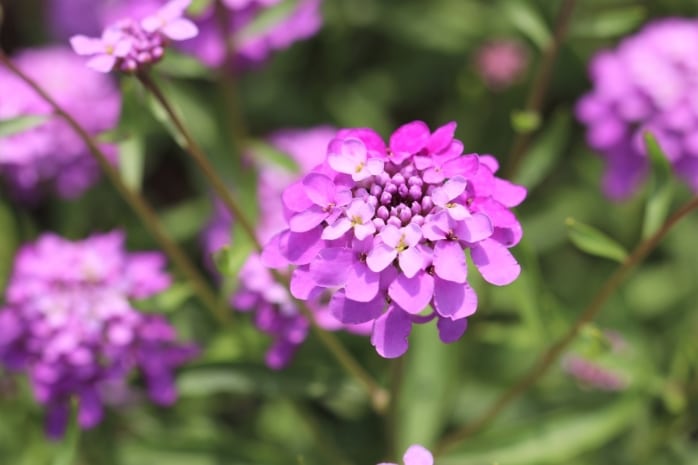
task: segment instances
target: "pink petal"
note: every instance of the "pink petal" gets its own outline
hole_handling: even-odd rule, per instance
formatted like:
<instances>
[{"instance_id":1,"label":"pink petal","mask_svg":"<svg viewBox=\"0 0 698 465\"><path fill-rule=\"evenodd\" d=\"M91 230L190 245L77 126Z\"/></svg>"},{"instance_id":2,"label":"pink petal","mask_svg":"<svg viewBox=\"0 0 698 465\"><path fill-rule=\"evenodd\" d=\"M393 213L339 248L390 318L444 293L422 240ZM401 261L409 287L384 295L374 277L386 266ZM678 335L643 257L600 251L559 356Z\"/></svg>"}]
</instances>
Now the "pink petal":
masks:
<instances>
[{"instance_id":1,"label":"pink petal","mask_svg":"<svg viewBox=\"0 0 698 465\"><path fill-rule=\"evenodd\" d=\"M314 281L318 286L327 287L336 287L343 286L347 279L349 269L352 267L354 259L354 253L351 249L342 247L324 248L310 264L310 273Z\"/></svg>"},{"instance_id":2,"label":"pink petal","mask_svg":"<svg viewBox=\"0 0 698 465\"><path fill-rule=\"evenodd\" d=\"M407 351L408 345L407 339L411 331L412 323L407 313L394 306L390 306L388 311L375 320L371 340L372 345L376 348L378 354L385 358L395 358L401 356Z\"/></svg>"},{"instance_id":3,"label":"pink petal","mask_svg":"<svg viewBox=\"0 0 698 465\"><path fill-rule=\"evenodd\" d=\"M329 308L333 316L343 323L350 324L358 324L367 322L378 318L382 313L385 306L385 298L382 294L378 294L375 298L368 302L357 302L347 298L344 291L338 291L333 295L329 304Z\"/></svg>"},{"instance_id":4,"label":"pink petal","mask_svg":"<svg viewBox=\"0 0 698 465\"><path fill-rule=\"evenodd\" d=\"M320 206L325 207L334 202L336 190L336 187L333 181L327 176L317 173L309 173L302 181L305 193L310 200L315 204Z\"/></svg>"},{"instance_id":5,"label":"pink petal","mask_svg":"<svg viewBox=\"0 0 698 465\"><path fill-rule=\"evenodd\" d=\"M380 159L376 158L372 158L367 160L366 164L366 168L368 172L372 175L377 175L381 174L384 170L384 161Z\"/></svg>"},{"instance_id":6,"label":"pink petal","mask_svg":"<svg viewBox=\"0 0 698 465\"><path fill-rule=\"evenodd\" d=\"M289 265L288 260L282 255L279 244L281 236L287 233L287 231L282 231L271 238L264 247L261 256L261 260L264 266L270 268L277 269L285 267Z\"/></svg>"},{"instance_id":7,"label":"pink petal","mask_svg":"<svg viewBox=\"0 0 698 465\"><path fill-rule=\"evenodd\" d=\"M368 223L357 225L354 228L355 235L357 239L362 240L370 236L376 232L375 226L372 222L368 222Z\"/></svg>"},{"instance_id":8,"label":"pink petal","mask_svg":"<svg viewBox=\"0 0 698 465\"><path fill-rule=\"evenodd\" d=\"M454 137L455 131L457 126L456 122L450 122L440 127L431 135L427 145L427 150L431 153L436 153L440 152L450 144Z\"/></svg>"},{"instance_id":9,"label":"pink petal","mask_svg":"<svg viewBox=\"0 0 698 465\"><path fill-rule=\"evenodd\" d=\"M354 137L363 141L367 149L369 157L373 157L383 159L386 157L386 146L382 139L374 130L366 128L354 128L352 129L344 129L339 131L338 137Z\"/></svg>"},{"instance_id":10,"label":"pink petal","mask_svg":"<svg viewBox=\"0 0 698 465\"><path fill-rule=\"evenodd\" d=\"M505 206L509 208L517 206L526 198L527 192L526 188L512 183L503 179L495 178L494 183L495 183L493 197Z\"/></svg>"},{"instance_id":11,"label":"pink petal","mask_svg":"<svg viewBox=\"0 0 698 465\"><path fill-rule=\"evenodd\" d=\"M380 274L372 271L363 263L356 261L347 271L347 276L345 286L345 292L347 297L352 300L359 302L367 302L373 300L379 291L380 286Z\"/></svg>"},{"instance_id":12,"label":"pink petal","mask_svg":"<svg viewBox=\"0 0 698 465\"><path fill-rule=\"evenodd\" d=\"M458 242L441 240L437 242L434 247L433 264L436 275L445 280L463 284L466 282L467 274L467 266L465 257L465 253Z\"/></svg>"},{"instance_id":13,"label":"pink petal","mask_svg":"<svg viewBox=\"0 0 698 465\"><path fill-rule=\"evenodd\" d=\"M306 232L298 233L286 231L279 236L279 247L283 255L291 264L302 265L310 263L325 246L324 241L321 240L321 229L319 227Z\"/></svg>"},{"instance_id":14,"label":"pink petal","mask_svg":"<svg viewBox=\"0 0 698 465\"><path fill-rule=\"evenodd\" d=\"M470 212L466 208L466 207L460 204L456 203L451 203L447 208L448 213L450 217L457 221L463 220L470 216Z\"/></svg>"},{"instance_id":15,"label":"pink petal","mask_svg":"<svg viewBox=\"0 0 698 465\"><path fill-rule=\"evenodd\" d=\"M467 317L475 313L477 306L477 296L470 286L466 283L461 284L443 280L443 279L436 277L434 289L434 305L435 309L441 316L456 320Z\"/></svg>"},{"instance_id":16,"label":"pink petal","mask_svg":"<svg viewBox=\"0 0 698 465\"><path fill-rule=\"evenodd\" d=\"M327 240L334 240L342 237L345 233L351 229L352 223L350 219L345 217L340 218L332 224L325 227L322 235L322 239Z\"/></svg>"},{"instance_id":17,"label":"pink petal","mask_svg":"<svg viewBox=\"0 0 698 465\"><path fill-rule=\"evenodd\" d=\"M183 18L179 18L167 23L162 29L162 33L169 38L173 40L185 40L193 38L197 36L199 31L196 25L190 20Z\"/></svg>"},{"instance_id":18,"label":"pink petal","mask_svg":"<svg viewBox=\"0 0 698 465\"><path fill-rule=\"evenodd\" d=\"M464 318L456 320L452 320L449 318L438 318L437 327L441 341L445 343L451 343L457 341L463 334L467 328L467 318Z\"/></svg>"},{"instance_id":19,"label":"pink petal","mask_svg":"<svg viewBox=\"0 0 698 465\"><path fill-rule=\"evenodd\" d=\"M402 228L400 231L404 236L405 243L408 247L412 247L418 244L422 236L422 232L420 227L414 223L411 223L407 226Z\"/></svg>"},{"instance_id":20,"label":"pink petal","mask_svg":"<svg viewBox=\"0 0 698 465\"><path fill-rule=\"evenodd\" d=\"M76 54L81 55L92 55L105 52L105 44L99 39L87 37L83 35L77 35L70 38L70 44Z\"/></svg>"},{"instance_id":21,"label":"pink petal","mask_svg":"<svg viewBox=\"0 0 698 465\"><path fill-rule=\"evenodd\" d=\"M410 279L404 275L400 274L394 282L389 286L388 293L395 303L407 312L413 314L418 314L428 306L433 296L434 286L434 278L425 272L421 272Z\"/></svg>"},{"instance_id":22,"label":"pink petal","mask_svg":"<svg viewBox=\"0 0 698 465\"><path fill-rule=\"evenodd\" d=\"M117 59L116 57L111 55L104 54L102 55L98 55L91 59L86 63L86 66L94 70L99 72L106 73L110 72L114 67L116 63Z\"/></svg>"},{"instance_id":23,"label":"pink petal","mask_svg":"<svg viewBox=\"0 0 698 465\"><path fill-rule=\"evenodd\" d=\"M493 232L493 226L488 216L480 213L475 213L473 215L463 219L458 225L456 233L459 239L472 243L478 242L491 236Z\"/></svg>"},{"instance_id":24,"label":"pink petal","mask_svg":"<svg viewBox=\"0 0 698 465\"><path fill-rule=\"evenodd\" d=\"M471 257L484 279L488 282L495 285L506 285L511 283L519 276L521 269L519 264L506 247L491 239L485 239L472 246L471 251Z\"/></svg>"},{"instance_id":25,"label":"pink petal","mask_svg":"<svg viewBox=\"0 0 698 465\"><path fill-rule=\"evenodd\" d=\"M313 279L310 271L304 267L297 267L292 274L290 282L290 290L293 297L302 300L308 300L313 293L313 291L317 288L315 280Z\"/></svg>"},{"instance_id":26,"label":"pink petal","mask_svg":"<svg viewBox=\"0 0 698 465\"><path fill-rule=\"evenodd\" d=\"M402 233L395 225L389 224L382 230L379 236L384 244L392 248L397 247L402 237Z\"/></svg>"},{"instance_id":27,"label":"pink petal","mask_svg":"<svg viewBox=\"0 0 698 465\"><path fill-rule=\"evenodd\" d=\"M404 125L399 128L391 135L390 142L390 148L396 161L401 161L406 159L410 156L419 152L425 147L430 137L430 132L428 127L423 121L415 121Z\"/></svg>"},{"instance_id":28,"label":"pink petal","mask_svg":"<svg viewBox=\"0 0 698 465\"><path fill-rule=\"evenodd\" d=\"M416 275L424 266L424 258L417 247L410 247L399 253L398 257L400 268L406 277L410 278Z\"/></svg>"},{"instance_id":29,"label":"pink petal","mask_svg":"<svg viewBox=\"0 0 698 465\"><path fill-rule=\"evenodd\" d=\"M409 447L403 457L404 465L433 465L434 462L432 454L425 448L420 445L416 444Z\"/></svg>"},{"instance_id":30,"label":"pink petal","mask_svg":"<svg viewBox=\"0 0 698 465\"><path fill-rule=\"evenodd\" d=\"M442 170L445 176L450 177L460 175L470 179L478 172L479 164L478 155L467 155L465 156L459 156L459 157L449 161L443 165Z\"/></svg>"},{"instance_id":31,"label":"pink petal","mask_svg":"<svg viewBox=\"0 0 698 465\"><path fill-rule=\"evenodd\" d=\"M288 186L282 193L282 200L285 207L291 211L296 212L301 212L307 209L313 204L306 194L305 189L301 181L298 181Z\"/></svg>"},{"instance_id":32,"label":"pink petal","mask_svg":"<svg viewBox=\"0 0 698 465\"><path fill-rule=\"evenodd\" d=\"M377 273L382 271L390 265L397 256L397 251L396 249L385 244L381 243L374 247L368 255L366 261L369 269Z\"/></svg>"},{"instance_id":33,"label":"pink petal","mask_svg":"<svg viewBox=\"0 0 698 465\"><path fill-rule=\"evenodd\" d=\"M292 231L297 232L306 232L318 226L328 217L328 213L324 211L322 207L314 205L303 212L298 213L292 216L289 220L289 226Z\"/></svg>"}]
</instances>

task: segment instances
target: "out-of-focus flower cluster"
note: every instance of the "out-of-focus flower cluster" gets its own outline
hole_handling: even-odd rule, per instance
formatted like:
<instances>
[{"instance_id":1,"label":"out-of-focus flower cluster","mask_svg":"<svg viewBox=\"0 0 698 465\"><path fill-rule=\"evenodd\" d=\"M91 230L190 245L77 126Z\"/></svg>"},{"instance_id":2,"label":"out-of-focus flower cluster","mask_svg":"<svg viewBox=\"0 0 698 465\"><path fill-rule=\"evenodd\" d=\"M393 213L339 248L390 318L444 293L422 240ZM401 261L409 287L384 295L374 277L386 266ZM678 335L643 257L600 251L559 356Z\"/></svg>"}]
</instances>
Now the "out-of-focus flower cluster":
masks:
<instances>
[{"instance_id":1,"label":"out-of-focus flower cluster","mask_svg":"<svg viewBox=\"0 0 698 465\"><path fill-rule=\"evenodd\" d=\"M266 356L267 366L276 369L283 368L289 363L297 349L307 337L310 323L300 312L288 290L274 279L257 254L252 254L240 270L238 287L230 302L238 310L253 313L254 322L258 329L272 337L274 341ZM257 230L260 241L266 241L285 227L281 196L284 189L297 179L299 175L252 152L248 155L249 161L255 165L259 172L258 195L260 210L260 219ZM337 131L327 126L305 130L282 130L270 136L269 143L276 150L289 156L302 172L310 170L324 159L328 144ZM231 241L230 233L233 220L221 202L215 202L213 215L202 236L204 249L209 256ZM317 322L324 329L333 331L341 329L360 334L370 333L370 325L343 324L331 315L327 306L329 295L320 293L308 301L308 306L315 316Z\"/></svg>"},{"instance_id":2,"label":"out-of-focus flower cluster","mask_svg":"<svg viewBox=\"0 0 698 465\"><path fill-rule=\"evenodd\" d=\"M128 253L124 250L124 237L119 231L106 234L97 234L78 242L71 242L52 234L44 234L36 242L23 246L17 254L11 279L6 291L6 304L0 311L0 360L9 371L26 372L31 382L35 398L47 408L47 432L54 437L62 436L68 419L71 399L78 398L78 423L83 429L98 425L103 416L103 404L109 401L109 394L124 389L131 371L137 368L145 379L150 397L155 403L168 406L177 398L172 371L197 353L195 347L177 343L175 331L162 316L145 315L135 310L129 300L149 297L169 287L171 278L163 269L166 261L160 253L150 252Z\"/></svg>"},{"instance_id":3,"label":"out-of-focus flower cluster","mask_svg":"<svg viewBox=\"0 0 698 465\"><path fill-rule=\"evenodd\" d=\"M498 91L503 90L509 87L522 77L528 64L528 55L527 51L518 41L503 39L484 43L477 51L475 59L475 65L478 73L487 86L493 90Z\"/></svg>"},{"instance_id":4,"label":"out-of-focus flower cluster","mask_svg":"<svg viewBox=\"0 0 698 465\"><path fill-rule=\"evenodd\" d=\"M466 249L485 280L496 285L510 284L518 275L521 268L508 249L518 243L522 234L519 222L510 210L526 197L526 189L494 176L499 166L492 156L463 155L463 144L454 137L456 123L448 123L432 133L424 122L414 121L395 130L387 146L377 133L369 129L341 129L329 145L326 160L284 191L283 200L288 227L273 237L265 247L263 258L267 266L282 269L295 264L290 289L296 298L311 301L328 290L334 293L329 306L333 316L345 324L373 323L372 342L380 355L389 358L401 356L408 348L407 338L413 323L424 323L436 319L442 342L454 342L465 332L468 317L477 310L477 296L467 281ZM430 305L433 311L423 313Z\"/></svg>"},{"instance_id":5,"label":"out-of-focus flower cluster","mask_svg":"<svg viewBox=\"0 0 698 465\"><path fill-rule=\"evenodd\" d=\"M162 58L168 42L174 40L180 41L193 38L198 34L198 30L192 21L182 16L192 0L172 0L138 22L130 17L109 25L102 34L101 38L92 38L82 35L73 36L70 41L75 52L80 55L93 56L87 63L88 67L100 72L109 72L114 69L126 72L134 72L158 61Z\"/></svg>"},{"instance_id":6,"label":"out-of-focus flower cluster","mask_svg":"<svg viewBox=\"0 0 698 465\"><path fill-rule=\"evenodd\" d=\"M0 68L0 87L2 94L0 101L0 121L24 117L45 118L29 128L0 138L0 172L14 193L21 199L28 202L35 202L45 193L53 191L62 197L77 197L99 178L99 168L85 144L60 117L53 115L53 110L35 91L5 68ZM15 64L40 85L72 116L91 134L95 135L114 128L118 121L121 103L120 93L114 83L107 77L91 73L84 73L84 62L69 50L58 46L24 51L14 57ZM114 162L116 153L114 145L102 144L101 148Z\"/></svg>"},{"instance_id":7,"label":"out-of-focus flower cluster","mask_svg":"<svg viewBox=\"0 0 698 465\"><path fill-rule=\"evenodd\" d=\"M624 338L618 333L614 331L606 330L603 334L603 340L610 347L606 358L593 357L582 355L578 353L570 353L563 358L562 365L563 369L570 375L580 382L584 386L600 390L609 391L619 391L628 387L630 380L626 373L624 373L606 363L608 358L623 356L627 359L628 353L628 345Z\"/></svg>"},{"instance_id":8,"label":"out-of-focus flower cluster","mask_svg":"<svg viewBox=\"0 0 698 465\"><path fill-rule=\"evenodd\" d=\"M49 20L57 36L64 38L77 34L97 35L110 25L117 25L116 30L105 31L99 42L83 43L80 49L89 54L100 54L100 61L92 64L105 69L113 56L119 59L127 68L141 62L137 59L139 53L147 54L148 58L155 61L162 53L162 42L163 38L180 41L178 47L210 66L220 66L226 62L227 41L234 44L237 65L256 64L267 59L272 52L287 48L295 42L311 37L320 29L322 22L320 10L321 0L300 0L291 4L276 0L228 0L220 2L227 12L217 9L214 1L209 2L207 6L185 18L180 18L189 2L176 0L163 10L164 0L90 0L51 0ZM118 38L132 36L132 41L142 45L143 50L128 54L126 45ZM155 34L147 29L158 29L162 34ZM170 17L173 12L177 13L176 22ZM164 18L166 25L159 25ZM194 24L185 24L190 19ZM147 25L142 22L149 18Z\"/></svg>"},{"instance_id":9,"label":"out-of-focus flower cluster","mask_svg":"<svg viewBox=\"0 0 698 465\"><path fill-rule=\"evenodd\" d=\"M430 451L420 445L416 444L409 447L405 453L403 458L404 465L433 465L434 461L433 456ZM377 465L399 465L392 463L381 463Z\"/></svg>"},{"instance_id":10,"label":"out-of-focus flower cluster","mask_svg":"<svg viewBox=\"0 0 698 465\"><path fill-rule=\"evenodd\" d=\"M589 72L594 88L579 101L576 110L577 116L587 127L587 141L590 146L600 152L606 162L606 171L603 181L603 188L608 196L618 199L631 195L647 174L649 165L643 135L647 130L654 135L669 159L677 175L687 183L694 191L698 191L698 134L695 130L698 116L698 20L674 18L656 21L646 26L638 33L622 40L616 49L600 51L591 61Z\"/></svg>"}]
</instances>

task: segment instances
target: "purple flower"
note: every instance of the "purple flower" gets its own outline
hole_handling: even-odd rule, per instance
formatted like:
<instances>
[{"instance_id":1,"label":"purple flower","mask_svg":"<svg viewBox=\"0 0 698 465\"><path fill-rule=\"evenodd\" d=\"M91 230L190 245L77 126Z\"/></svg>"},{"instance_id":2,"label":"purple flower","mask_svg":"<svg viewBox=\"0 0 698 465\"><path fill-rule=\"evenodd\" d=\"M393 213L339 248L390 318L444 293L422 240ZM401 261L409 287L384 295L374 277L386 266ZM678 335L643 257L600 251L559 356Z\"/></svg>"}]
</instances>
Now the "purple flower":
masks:
<instances>
[{"instance_id":1,"label":"purple flower","mask_svg":"<svg viewBox=\"0 0 698 465\"><path fill-rule=\"evenodd\" d=\"M184 0L176 0L163 8L164 0L91 0L87 3L83 0L50 0L49 4L51 25L59 39L79 34L96 35L109 26L119 24L118 30L127 29L127 35L134 35L134 29L142 28L152 36L157 28L166 38L178 41L177 47L197 57L205 64L216 67L222 65L226 58L226 43L213 3L189 19L181 18L186 7ZM287 48L295 42L312 36L321 28L322 20L320 9L321 0L299 0L291 9L281 4L281 0L225 0L224 4L231 12L230 23L227 28L232 34L237 53L236 64L244 66L263 62L275 51ZM151 55L159 53L160 45L139 39L138 43L146 43L145 52ZM88 49L80 49L86 54L94 54ZM266 13L267 20L257 20ZM198 34L194 34L193 24L198 30ZM143 37L142 31L136 36ZM123 63L133 64L124 59ZM278 8L270 13L270 8ZM155 62L158 57L151 57Z\"/></svg>"},{"instance_id":2,"label":"purple flower","mask_svg":"<svg viewBox=\"0 0 698 465\"><path fill-rule=\"evenodd\" d=\"M81 35L73 36L70 41L74 51L80 55L93 56L87 63L88 67L100 72L106 73L115 69L126 72L133 72L141 68L147 67L160 60L169 41L179 41L194 38L198 33L198 29L192 21L183 17L185 11L192 0L171 0L160 8L138 21L133 18L122 19L108 26L104 31L101 38L92 38Z\"/></svg>"},{"instance_id":3,"label":"purple flower","mask_svg":"<svg viewBox=\"0 0 698 465\"><path fill-rule=\"evenodd\" d=\"M0 120L34 116L45 119L34 126L0 139L0 172L18 198L29 203L37 202L45 193L55 192L61 197L76 198L97 181L100 171L98 165L83 142L60 117L53 115L52 109L25 83L5 69L0 67L0 87L2 94L0 101ZM22 51L14 57L16 65L35 80L72 116L92 135L113 129L118 122L121 100L118 88L110 78L92 73L85 73L83 60L73 54L69 49L54 47ZM115 145L101 144L102 148L112 161L116 161Z\"/></svg>"},{"instance_id":4,"label":"purple flower","mask_svg":"<svg viewBox=\"0 0 698 465\"><path fill-rule=\"evenodd\" d=\"M237 289L231 299L232 306L240 311L253 313L254 322L259 330L271 336L273 341L266 355L266 364L272 369L281 369L288 365L297 349L306 339L309 329L309 322L300 312L288 290L276 282L257 254L253 254L247 260L240 271ZM246 156L258 167L260 177L258 191L261 212L258 233L261 240L267 240L285 227L285 214L281 206L280 198L284 188L296 180L296 174L262 159L259 155L251 153ZM272 145L289 155L302 169L307 170L324 160L328 144L336 134L336 130L324 127L307 130L289 130L278 132L269 138ZM304 296L320 327L329 330L345 330L359 334L367 334L371 327L366 324L343 324L331 315L326 302L330 299L324 290L316 287L302 270L296 270L293 292ZM230 241L231 228L234 220L220 204L216 201L214 215L203 233L204 249L210 255ZM320 178L315 190L317 203L316 214L324 218L336 210L336 214L343 213L332 205L345 203L336 198L338 194L333 185ZM360 224L359 216L373 216L365 213L368 206L355 203L346 209L352 213L352 218L343 217L348 229L354 228L358 235L373 228L372 223ZM322 186L329 188L331 192L324 192ZM339 231L340 236L346 231Z\"/></svg>"},{"instance_id":5,"label":"purple flower","mask_svg":"<svg viewBox=\"0 0 698 465\"><path fill-rule=\"evenodd\" d=\"M506 89L520 79L525 71L528 64L528 55L526 50L519 42L508 39L491 41L483 45L478 49L475 60L476 70L486 85L491 89L495 91L501 91Z\"/></svg>"},{"instance_id":6,"label":"purple flower","mask_svg":"<svg viewBox=\"0 0 698 465\"><path fill-rule=\"evenodd\" d=\"M491 156L463 155L463 144L454 138L455 123L449 123L433 132L420 120L397 128L386 145L376 133L368 129L345 129L329 144L326 160L285 190L282 197L287 219L287 228L274 235L265 247L263 259L267 266L284 268L290 264L298 266L292 276L291 290L295 297L304 299L320 288L335 293L329 305L333 315L345 324L373 324L372 342L379 354L388 358L400 356L407 350L407 339L413 323L425 323L436 318L440 337L445 343L457 340L467 328L466 319L476 311L477 297L467 281L467 261L465 250L486 281L496 285L507 285L518 277L520 267L508 249L519 242L522 233L520 225L510 209L524 200L527 190L494 176L499 164Z\"/></svg>"},{"instance_id":7,"label":"purple flower","mask_svg":"<svg viewBox=\"0 0 698 465\"><path fill-rule=\"evenodd\" d=\"M608 391L618 391L627 388L627 382L623 377L611 370L604 367L597 363L579 356L574 356L567 356L563 361L563 366L564 370L583 384L596 389Z\"/></svg>"},{"instance_id":8,"label":"purple flower","mask_svg":"<svg viewBox=\"0 0 698 465\"><path fill-rule=\"evenodd\" d=\"M608 196L614 199L626 198L635 192L647 174L649 165L642 135L648 131L655 136L679 177L698 193L698 136L694 133L698 115L698 101L695 94L698 89L698 57L695 44L698 44L698 20L672 18L659 20L649 24L636 34L626 38L614 49L600 51L591 59L589 70L594 89L579 100L576 109L577 118L587 126L587 143L606 160L606 170L603 180L603 189Z\"/></svg>"},{"instance_id":9,"label":"purple flower","mask_svg":"<svg viewBox=\"0 0 698 465\"><path fill-rule=\"evenodd\" d=\"M157 404L170 405L177 399L172 371L197 353L194 346L177 344L174 330L162 316L140 314L131 304L131 300L153 296L170 286L170 277L164 271L165 259L161 254L153 252L127 253L124 249L124 236L119 231L107 234L96 235L79 242L71 242L52 234L44 234L34 243L23 246L16 256L13 273L6 292L6 304L0 311L0 361L8 370L25 372L30 380L36 400L47 408L46 423L48 435L57 439L62 436L66 425L71 398L78 399L78 424L85 429L96 426L103 418L103 407L112 392L125 385L132 370L138 369L146 381L150 398Z\"/></svg>"},{"instance_id":10,"label":"purple flower","mask_svg":"<svg viewBox=\"0 0 698 465\"><path fill-rule=\"evenodd\" d=\"M409 447L405 453L403 458L404 465L433 465L434 461L433 456L430 451L420 445L416 444ZM381 463L377 465L399 465L392 463Z\"/></svg>"}]
</instances>

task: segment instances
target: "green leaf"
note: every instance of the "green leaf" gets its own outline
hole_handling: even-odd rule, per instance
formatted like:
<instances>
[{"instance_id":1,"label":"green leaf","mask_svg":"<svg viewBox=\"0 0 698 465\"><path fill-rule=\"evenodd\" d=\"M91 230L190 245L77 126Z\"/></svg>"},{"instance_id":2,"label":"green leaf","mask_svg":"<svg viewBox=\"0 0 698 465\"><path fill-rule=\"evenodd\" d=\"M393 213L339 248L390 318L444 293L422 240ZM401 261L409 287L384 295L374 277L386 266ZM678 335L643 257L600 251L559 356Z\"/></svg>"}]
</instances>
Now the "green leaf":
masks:
<instances>
[{"instance_id":1,"label":"green leaf","mask_svg":"<svg viewBox=\"0 0 698 465\"><path fill-rule=\"evenodd\" d=\"M620 8L610 10L605 10L599 14L590 14L578 19L574 21L570 35L576 38L610 39L623 36L632 31L644 21L647 15L647 11L644 6L636 5Z\"/></svg>"},{"instance_id":2,"label":"green leaf","mask_svg":"<svg viewBox=\"0 0 698 465\"><path fill-rule=\"evenodd\" d=\"M216 268L222 275L231 277L235 276L237 267L236 259L234 249L228 245L227 245L218 250L214 255L214 261Z\"/></svg>"},{"instance_id":3,"label":"green leaf","mask_svg":"<svg viewBox=\"0 0 698 465\"><path fill-rule=\"evenodd\" d=\"M138 137L130 137L119 144L119 162L118 167L123 180L130 188L138 192L141 191L144 172L145 160L145 145L144 140Z\"/></svg>"},{"instance_id":4,"label":"green leaf","mask_svg":"<svg viewBox=\"0 0 698 465\"><path fill-rule=\"evenodd\" d=\"M157 64L158 72L172 76L182 78L201 78L210 79L212 75L210 69L205 66L195 58L170 50L168 50L163 59Z\"/></svg>"},{"instance_id":5,"label":"green leaf","mask_svg":"<svg viewBox=\"0 0 698 465\"><path fill-rule=\"evenodd\" d=\"M26 115L8 119L0 119L0 138L5 137L33 128L42 124L48 119L48 115Z\"/></svg>"},{"instance_id":6,"label":"green leaf","mask_svg":"<svg viewBox=\"0 0 698 465\"><path fill-rule=\"evenodd\" d=\"M569 138L571 127L571 119L568 110L561 110L556 112L551 122L534 142L532 146L523 159L520 169L514 179L516 183L524 185L530 190L537 186L552 170L556 166L556 162L560 159Z\"/></svg>"},{"instance_id":7,"label":"green leaf","mask_svg":"<svg viewBox=\"0 0 698 465\"><path fill-rule=\"evenodd\" d=\"M75 464L77 459L80 440L80 428L77 422L77 409L76 404L74 404L72 410L71 418L67 427L66 436L63 438L59 448L52 462L52 465L71 465Z\"/></svg>"},{"instance_id":8,"label":"green leaf","mask_svg":"<svg viewBox=\"0 0 698 465\"><path fill-rule=\"evenodd\" d=\"M291 173L299 173L299 168L296 162L287 154L268 143L260 140L252 140L246 144L249 149L250 153L254 153L255 158L260 158L269 163L283 168L287 170Z\"/></svg>"},{"instance_id":9,"label":"green leaf","mask_svg":"<svg viewBox=\"0 0 698 465\"><path fill-rule=\"evenodd\" d=\"M0 231L2 231L2 235L0 239L0 291L3 290L11 272L14 254L19 244L19 240L16 222L9 205L0 200Z\"/></svg>"},{"instance_id":10,"label":"green leaf","mask_svg":"<svg viewBox=\"0 0 698 465\"><path fill-rule=\"evenodd\" d=\"M572 218L567 218L565 222L568 231L568 235L572 243L581 250L592 255L617 261L622 262L627 258L628 254L624 248L614 240L594 227L579 222Z\"/></svg>"},{"instance_id":11,"label":"green leaf","mask_svg":"<svg viewBox=\"0 0 698 465\"><path fill-rule=\"evenodd\" d=\"M614 404L592 410L588 409L573 411L538 419L514 430L500 431L496 437L492 434L487 437L478 438L478 441L470 441L470 445L450 455L440 458L439 465L479 465L496 463L510 465L555 465L565 463L585 452L593 450L607 443L636 420L644 405L641 400L634 398L620 400Z\"/></svg>"},{"instance_id":12,"label":"green leaf","mask_svg":"<svg viewBox=\"0 0 698 465\"><path fill-rule=\"evenodd\" d=\"M236 41L243 42L248 39L256 37L262 34L266 31L272 28L293 13L297 6L299 0L283 0L283 1L271 7L265 8L256 15L253 20L246 24L236 35Z\"/></svg>"},{"instance_id":13,"label":"green leaf","mask_svg":"<svg viewBox=\"0 0 698 465\"><path fill-rule=\"evenodd\" d=\"M539 12L535 10L531 3L522 1L514 1L508 0L500 3L501 8L503 13L518 30L535 44L540 50L544 50L552 40L551 32Z\"/></svg>"},{"instance_id":14,"label":"green leaf","mask_svg":"<svg viewBox=\"0 0 698 465\"><path fill-rule=\"evenodd\" d=\"M643 238L647 238L659 229L668 215L673 195L673 188L671 166L668 158L664 153L655 137L649 132L645 132L644 135L645 146L650 160L651 168L651 172L649 186L649 194L646 205L642 234Z\"/></svg>"}]
</instances>

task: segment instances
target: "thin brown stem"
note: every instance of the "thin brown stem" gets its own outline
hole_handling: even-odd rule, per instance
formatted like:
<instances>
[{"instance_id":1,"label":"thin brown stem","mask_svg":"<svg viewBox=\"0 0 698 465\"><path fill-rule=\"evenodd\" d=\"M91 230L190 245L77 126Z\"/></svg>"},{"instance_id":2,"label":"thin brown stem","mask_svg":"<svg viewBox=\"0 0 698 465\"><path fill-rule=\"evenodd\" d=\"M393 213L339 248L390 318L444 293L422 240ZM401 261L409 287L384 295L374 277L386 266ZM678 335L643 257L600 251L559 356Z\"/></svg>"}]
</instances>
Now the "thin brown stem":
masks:
<instances>
[{"instance_id":1,"label":"thin brown stem","mask_svg":"<svg viewBox=\"0 0 698 465\"><path fill-rule=\"evenodd\" d=\"M511 402L520 396L538 381L558 359L562 353L575 338L586 324L594 319L602 309L606 302L624 281L630 271L643 261L677 223L689 213L698 208L698 195L671 215L657 232L639 244L628 257L607 280L569 330L564 334L562 338L550 347L542 354L534 365L519 381L506 391L479 416L473 421L447 436L440 442L436 449L437 454L442 454L456 446L464 440L487 427Z\"/></svg>"},{"instance_id":2,"label":"thin brown stem","mask_svg":"<svg viewBox=\"0 0 698 465\"><path fill-rule=\"evenodd\" d=\"M186 145L186 150L209 181L217 195L224 203L237 222L252 241L257 252L261 253L263 248L257 237L254 228L215 170L208 161L203 151L193 138L184 124L157 85L147 74L142 73L137 76L145 87L157 100L166 112L174 125L183 138ZM374 409L382 413L388 405L388 394L356 360L344 347L337 337L319 327L313 313L304 301L297 300L298 307L311 324L314 331L320 340L349 374L355 377L370 395ZM276 270L270 270L276 280L289 289L289 282L288 278Z\"/></svg>"},{"instance_id":3,"label":"thin brown stem","mask_svg":"<svg viewBox=\"0 0 698 465\"><path fill-rule=\"evenodd\" d=\"M230 313L226 307L222 305L215 293L209 286L204 278L175 241L170 236L158 218L154 210L139 193L131 189L126 185L117 169L113 166L94 140L77 121L60 106L40 85L21 70L0 49L0 62L30 87L47 103L52 107L54 113L64 119L86 145L99 164L102 170L122 197L130 206L170 259L183 275L191 284L195 293L219 322L226 324L230 323Z\"/></svg>"},{"instance_id":4,"label":"thin brown stem","mask_svg":"<svg viewBox=\"0 0 698 465\"><path fill-rule=\"evenodd\" d=\"M576 2L576 0L564 0L558 13L555 23L555 29L552 39L547 45L543 53L540 65L533 79L525 108L526 113L539 116L541 112L550 83L554 67L562 44L568 32ZM506 174L510 178L515 175L524 156L531 142L532 132L528 131L517 134L508 159Z\"/></svg>"}]
</instances>

